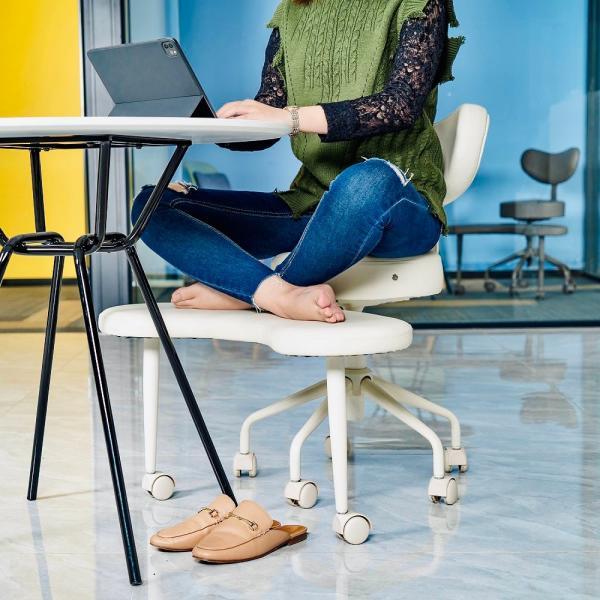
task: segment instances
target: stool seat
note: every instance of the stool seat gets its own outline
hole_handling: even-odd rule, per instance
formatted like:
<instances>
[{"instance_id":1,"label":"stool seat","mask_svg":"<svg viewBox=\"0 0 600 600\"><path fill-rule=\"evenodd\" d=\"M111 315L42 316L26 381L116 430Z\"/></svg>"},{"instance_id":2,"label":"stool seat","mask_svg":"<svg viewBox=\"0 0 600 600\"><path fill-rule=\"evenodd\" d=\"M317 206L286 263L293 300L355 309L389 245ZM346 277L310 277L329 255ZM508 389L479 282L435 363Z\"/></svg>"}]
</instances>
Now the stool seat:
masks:
<instances>
[{"instance_id":1,"label":"stool seat","mask_svg":"<svg viewBox=\"0 0 600 600\"><path fill-rule=\"evenodd\" d=\"M535 200L519 200L513 201L502 202L500 206L500 216L525 221L532 221L543 220L565 216L565 203L561 201Z\"/></svg>"},{"instance_id":2,"label":"stool seat","mask_svg":"<svg viewBox=\"0 0 600 600\"><path fill-rule=\"evenodd\" d=\"M176 309L172 304L162 303L159 307L171 338L214 339L265 344L276 352L284 355L317 357L366 355L398 351L409 347L412 342L412 327L406 322L393 318L346 310L346 322L334 324L309 321L297 321L281 318L268 313L257 313L251 310L234 311L216 310ZM144 338L158 338L157 333L149 313L144 304L112 307L102 312L99 318L99 329L104 334L121 337Z\"/></svg>"}]
</instances>

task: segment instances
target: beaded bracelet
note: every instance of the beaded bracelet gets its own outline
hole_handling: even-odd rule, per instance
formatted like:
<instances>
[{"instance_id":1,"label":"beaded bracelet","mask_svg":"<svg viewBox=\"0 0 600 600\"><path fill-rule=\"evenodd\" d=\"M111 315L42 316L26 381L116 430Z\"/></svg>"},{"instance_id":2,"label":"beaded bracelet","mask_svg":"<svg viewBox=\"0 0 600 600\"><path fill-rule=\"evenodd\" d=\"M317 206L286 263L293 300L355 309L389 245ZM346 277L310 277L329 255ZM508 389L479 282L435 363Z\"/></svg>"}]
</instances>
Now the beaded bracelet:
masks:
<instances>
[{"instance_id":1,"label":"beaded bracelet","mask_svg":"<svg viewBox=\"0 0 600 600\"><path fill-rule=\"evenodd\" d=\"M292 120L292 130L289 136L294 136L300 133L300 127L299 106L286 106L285 109L287 111L291 114Z\"/></svg>"}]
</instances>

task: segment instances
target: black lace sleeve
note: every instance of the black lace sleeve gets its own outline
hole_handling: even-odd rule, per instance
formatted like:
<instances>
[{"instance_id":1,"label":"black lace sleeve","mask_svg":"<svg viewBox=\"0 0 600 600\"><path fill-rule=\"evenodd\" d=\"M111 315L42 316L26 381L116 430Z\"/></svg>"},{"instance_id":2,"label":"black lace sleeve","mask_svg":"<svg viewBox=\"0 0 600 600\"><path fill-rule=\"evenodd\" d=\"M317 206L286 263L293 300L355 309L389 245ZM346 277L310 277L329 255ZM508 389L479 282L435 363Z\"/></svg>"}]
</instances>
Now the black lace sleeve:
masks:
<instances>
[{"instance_id":1,"label":"black lace sleeve","mask_svg":"<svg viewBox=\"0 0 600 600\"><path fill-rule=\"evenodd\" d=\"M265 58L262 74L262 79L260 88L255 98L258 101L276 108L284 108L287 104L287 93L284 79L279 69L275 68L273 64L276 55L280 47L280 35L279 31L276 27L272 31L267 48Z\"/></svg>"},{"instance_id":2,"label":"black lace sleeve","mask_svg":"<svg viewBox=\"0 0 600 600\"><path fill-rule=\"evenodd\" d=\"M323 142L334 142L379 135L412 127L422 112L427 97L435 85L441 58L445 49L448 27L446 0L430 0L425 10L425 18L411 19L403 27L390 78L382 92L369 96L352 100L322 104L328 122L328 134L320 136Z\"/></svg>"},{"instance_id":3,"label":"black lace sleeve","mask_svg":"<svg viewBox=\"0 0 600 600\"><path fill-rule=\"evenodd\" d=\"M267 47L265 55L265 61L262 72L261 85L259 90L255 98L256 101L269 105L276 108L284 108L287 103L287 94L285 86L285 82L279 70L273 66L274 59L280 45L280 35L278 29L273 29ZM240 151L257 151L266 149L274 145L279 140L277 139L263 141L222 144L218 145L231 150Z\"/></svg>"}]
</instances>

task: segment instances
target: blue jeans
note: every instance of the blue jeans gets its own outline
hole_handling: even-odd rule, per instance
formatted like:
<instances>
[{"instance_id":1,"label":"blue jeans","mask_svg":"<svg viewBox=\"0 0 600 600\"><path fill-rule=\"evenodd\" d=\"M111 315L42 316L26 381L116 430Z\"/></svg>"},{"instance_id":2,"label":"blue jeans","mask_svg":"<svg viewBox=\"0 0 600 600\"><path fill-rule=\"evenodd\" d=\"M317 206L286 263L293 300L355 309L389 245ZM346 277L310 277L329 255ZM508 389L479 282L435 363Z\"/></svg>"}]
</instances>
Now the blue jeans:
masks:
<instances>
[{"instance_id":1,"label":"blue jeans","mask_svg":"<svg viewBox=\"0 0 600 600\"><path fill-rule=\"evenodd\" d=\"M418 193L412 184L401 179L397 171L382 159L370 159L346 169L335 179L313 212L294 219L288 206L274 193L203 189L191 190L187 195L168 190L164 194L142 237L143 241L160 256L176 268L200 282L251 304L256 290L263 280L275 273L291 284L302 286L324 283L368 255L385 258L400 258L427 253L439 241L442 223L430 212L426 199ZM136 221L154 186L145 186L133 202L132 219ZM286 260L274 270L260 261L284 252L290 252Z\"/></svg>"}]
</instances>

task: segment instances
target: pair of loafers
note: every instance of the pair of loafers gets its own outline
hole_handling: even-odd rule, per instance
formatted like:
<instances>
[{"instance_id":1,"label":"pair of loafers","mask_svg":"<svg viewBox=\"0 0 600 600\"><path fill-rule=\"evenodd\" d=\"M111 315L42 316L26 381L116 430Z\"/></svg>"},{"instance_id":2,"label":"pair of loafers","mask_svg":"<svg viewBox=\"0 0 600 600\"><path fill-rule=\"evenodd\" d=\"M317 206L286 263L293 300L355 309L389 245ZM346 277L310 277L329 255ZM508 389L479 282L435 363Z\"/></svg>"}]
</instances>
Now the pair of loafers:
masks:
<instances>
[{"instance_id":1,"label":"pair of loafers","mask_svg":"<svg viewBox=\"0 0 600 600\"><path fill-rule=\"evenodd\" d=\"M285 525L273 520L265 510L256 503L248 500L242 501L237 507L227 495L220 495L210 504L188 519L171 527L161 530L151 537L150 544L160 550L178 552L191 551L194 558L206 563L233 563L251 560L265 556L281 547L294 544L305 539L307 535L307 528L301 525Z\"/></svg>"}]
</instances>

